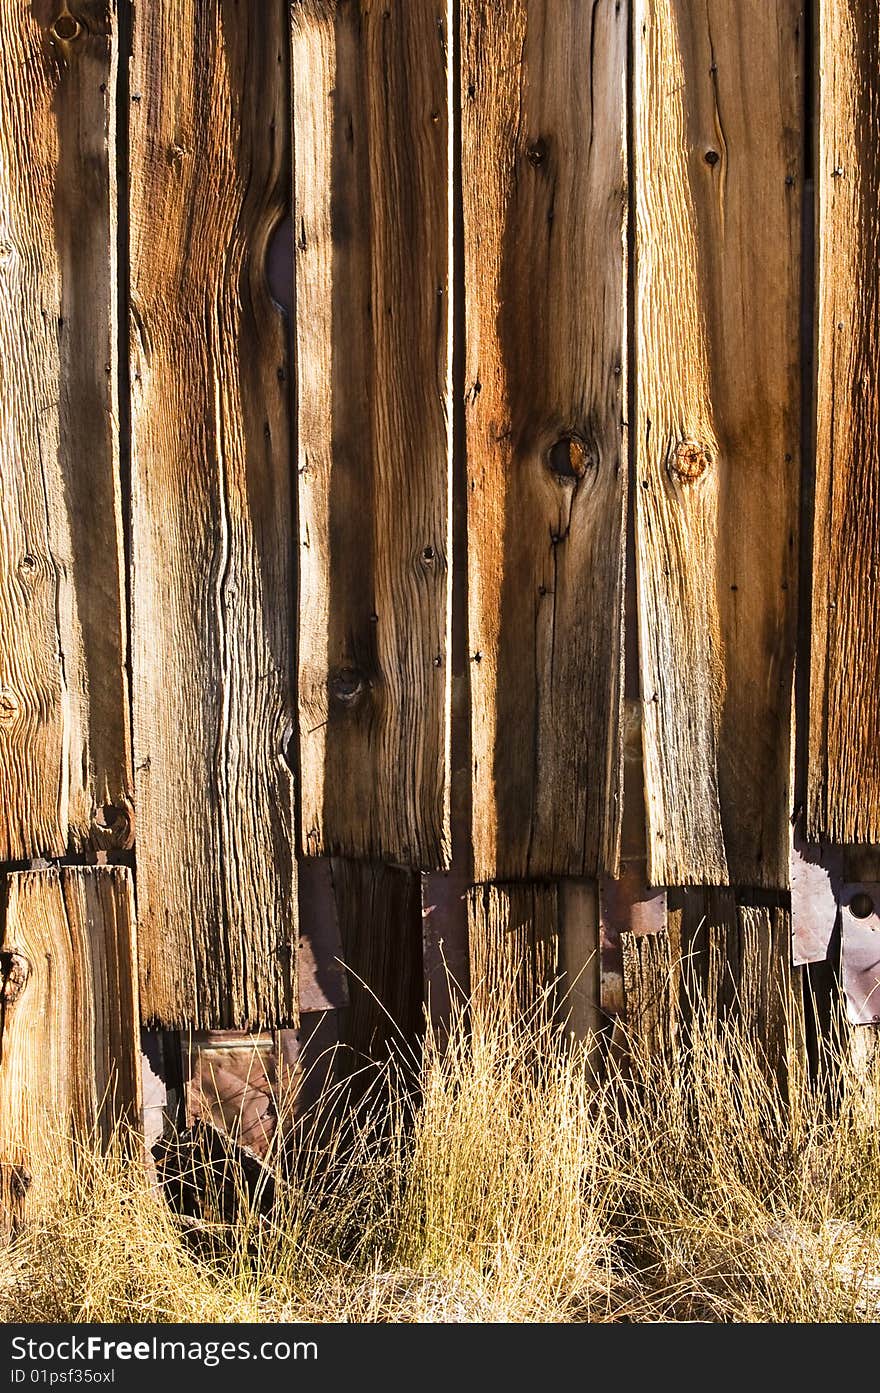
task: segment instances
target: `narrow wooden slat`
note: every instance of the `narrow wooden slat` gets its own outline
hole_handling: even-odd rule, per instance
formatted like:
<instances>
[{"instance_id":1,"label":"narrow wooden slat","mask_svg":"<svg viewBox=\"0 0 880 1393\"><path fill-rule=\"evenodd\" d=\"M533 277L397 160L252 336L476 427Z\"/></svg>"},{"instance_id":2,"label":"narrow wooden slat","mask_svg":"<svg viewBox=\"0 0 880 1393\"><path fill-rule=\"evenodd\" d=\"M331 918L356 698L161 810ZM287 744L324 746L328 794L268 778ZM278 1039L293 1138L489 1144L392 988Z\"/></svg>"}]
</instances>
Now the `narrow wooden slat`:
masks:
<instances>
[{"instance_id":1,"label":"narrow wooden slat","mask_svg":"<svg viewBox=\"0 0 880 1393\"><path fill-rule=\"evenodd\" d=\"M620 715L626 474L625 395L626 62L628 6L611 0L574 0L561 7L542 0L461 0L462 64L462 150L466 319L466 430L468 457L469 596L473 746L473 836L476 880L555 875L588 876L617 869L621 791Z\"/></svg>"},{"instance_id":2,"label":"narrow wooden slat","mask_svg":"<svg viewBox=\"0 0 880 1393\"><path fill-rule=\"evenodd\" d=\"M812 643L807 836L813 841L880 843L880 646L877 642L880 601L877 570L880 524L877 481L880 468L880 238L877 215L880 192L880 20L876 6L856 0L823 0L819 3L817 205L817 344L816 485L813 546Z\"/></svg>"},{"instance_id":3,"label":"narrow wooden slat","mask_svg":"<svg viewBox=\"0 0 880 1393\"><path fill-rule=\"evenodd\" d=\"M339 1011L342 1048L339 1055L339 1074L362 1070L368 1061L384 1061L390 1045L398 1054L412 1048L416 1035L424 1029L420 877L388 866L336 858L331 863L343 960L347 971L349 1006Z\"/></svg>"},{"instance_id":4,"label":"narrow wooden slat","mask_svg":"<svg viewBox=\"0 0 880 1393\"><path fill-rule=\"evenodd\" d=\"M52 0L34 0L34 4L0 4L0 552L0 861L130 844L132 832L120 503L118 473L115 150L115 80L117 61L115 7L98 0L82 0L75 17Z\"/></svg>"},{"instance_id":5,"label":"narrow wooden slat","mask_svg":"<svg viewBox=\"0 0 880 1393\"><path fill-rule=\"evenodd\" d=\"M16 872L8 877L0 954L3 971L0 1082L0 1224L7 1225L35 1204L74 1135L90 1135L97 1126L105 1139L118 1119L136 1123L140 1093L133 891L130 872L119 866Z\"/></svg>"},{"instance_id":6,"label":"narrow wooden slat","mask_svg":"<svg viewBox=\"0 0 880 1393\"><path fill-rule=\"evenodd\" d=\"M637 558L650 878L653 884L698 883L787 888L791 688L796 605L799 454L799 288L802 145L800 0L689 3L685 0L636 0L634 87L637 207Z\"/></svg>"},{"instance_id":7,"label":"narrow wooden slat","mask_svg":"<svg viewBox=\"0 0 880 1393\"><path fill-rule=\"evenodd\" d=\"M159 0L134 11L131 140L132 308L133 638L135 756L139 825L138 881L142 1006L145 1017L171 1027L283 1026L295 1020L295 874L291 775L284 756L292 733L293 572L288 359L284 319L265 287L266 242L285 208L289 164L287 34L282 0L257 7L212 0Z\"/></svg>"},{"instance_id":8,"label":"narrow wooden slat","mask_svg":"<svg viewBox=\"0 0 880 1393\"><path fill-rule=\"evenodd\" d=\"M471 1000L490 1020L495 1013L514 1019L519 1012L527 1015L537 1009L542 996L558 978L560 966L560 942L557 886L552 883L521 882L502 885L479 884L471 890L468 903L469 913Z\"/></svg>"},{"instance_id":9,"label":"narrow wooden slat","mask_svg":"<svg viewBox=\"0 0 880 1393\"><path fill-rule=\"evenodd\" d=\"M676 982L668 932L662 931L646 935L624 934L621 940L627 1023L632 1029L641 1046L649 1053L657 1053L670 1049L676 1040L678 1023L678 1004L675 990Z\"/></svg>"},{"instance_id":10,"label":"narrow wooden slat","mask_svg":"<svg viewBox=\"0 0 880 1393\"><path fill-rule=\"evenodd\" d=\"M380 7L363 0L293 0L292 37L300 545L299 699L301 720L302 822L305 851L384 859L425 870L445 865L449 854L449 417L448 6L445 0L386 0Z\"/></svg>"},{"instance_id":11,"label":"narrow wooden slat","mask_svg":"<svg viewBox=\"0 0 880 1393\"><path fill-rule=\"evenodd\" d=\"M561 1012L569 1031L579 1040L596 1039L603 1023L600 978L600 943L598 891L595 881L564 879L557 886L561 968L564 972L560 985L562 997Z\"/></svg>"}]
</instances>

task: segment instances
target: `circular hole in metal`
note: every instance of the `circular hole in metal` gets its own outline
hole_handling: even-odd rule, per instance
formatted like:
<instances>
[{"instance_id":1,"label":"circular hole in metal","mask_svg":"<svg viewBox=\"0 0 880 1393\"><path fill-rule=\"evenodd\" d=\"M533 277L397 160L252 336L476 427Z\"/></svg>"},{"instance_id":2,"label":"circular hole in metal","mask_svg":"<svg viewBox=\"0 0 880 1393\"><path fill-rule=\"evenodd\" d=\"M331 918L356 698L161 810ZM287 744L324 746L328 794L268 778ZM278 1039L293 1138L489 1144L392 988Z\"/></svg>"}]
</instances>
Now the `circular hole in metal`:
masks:
<instances>
[{"instance_id":1,"label":"circular hole in metal","mask_svg":"<svg viewBox=\"0 0 880 1393\"><path fill-rule=\"evenodd\" d=\"M849 912L854 917L860 920L864 920L870 917L874 912L874 902L872 896L866 892L860 891L853 895L848 906Z\"/></svg>"},{"instance_id":2,"label":"circular hole in metal","mask_svg":"<svg viewBox=\"0 0 880 1393\"><path fill-rule=\"evenodd\" d=\"M82 26L76 18L70 13L64 13L57 18L51 29L52 36L57 40L68 43L77 39L82 31Z\"/></svg>"}]
</instances>

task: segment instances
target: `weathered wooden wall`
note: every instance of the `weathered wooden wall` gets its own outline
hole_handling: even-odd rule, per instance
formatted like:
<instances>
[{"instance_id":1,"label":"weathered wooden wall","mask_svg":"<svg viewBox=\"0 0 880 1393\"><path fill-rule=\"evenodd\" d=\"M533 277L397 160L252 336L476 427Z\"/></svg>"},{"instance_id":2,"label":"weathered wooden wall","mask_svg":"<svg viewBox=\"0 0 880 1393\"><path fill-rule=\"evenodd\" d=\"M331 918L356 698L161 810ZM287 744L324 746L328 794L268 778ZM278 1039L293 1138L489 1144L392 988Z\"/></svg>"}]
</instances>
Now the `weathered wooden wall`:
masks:
<instances>
[{"instance_id":1,"label":"weathered wooden wall","mask_svg":"<svg viewBox=\"0 0 880 1393\"><path fill-rule=\"evenodd\" d=\"M442 1015L444 963L478 999L530 1003L561 974L572 984L569 1027L585 1035L629 1013L657 1043L686 1026L688 981L722 1012L738 1001L779 1062L782 1002L798 998L798 963L833 952L840 895L880 882L878 395L880 36L875 9L856 0L707 0L510 0L270 0L256 7L223 0L0 1L0 862L8 882L4 971L12 983L19 945L73 932L86 976L55 984L54 1032L113 1008L94 943L120 964L133 952L130 870L136 869L140 1013L153 1027L199 1030L206 1060L237 1038L216 1032L295 1029L300 998L306 1042L329 1011L352 1064L393 1044L387 1011L407 1035L420 1028L423 971ZM43 1075L24 1029L38 977L4 1018L3 1098ZM123 1040L84 1056L85 1103L57 1084L64 1107L85 1118ZM11 1103L2 1164L15 1168L35 1113ZM226 1117L222 1107L190 1071L191 1110ZM136 1004L122 992L112 1028L132 1027ZM297 1044L281 1035L260 1087ZM22 873L38 857L63 867Z\"/></svg>"}]
</instances>

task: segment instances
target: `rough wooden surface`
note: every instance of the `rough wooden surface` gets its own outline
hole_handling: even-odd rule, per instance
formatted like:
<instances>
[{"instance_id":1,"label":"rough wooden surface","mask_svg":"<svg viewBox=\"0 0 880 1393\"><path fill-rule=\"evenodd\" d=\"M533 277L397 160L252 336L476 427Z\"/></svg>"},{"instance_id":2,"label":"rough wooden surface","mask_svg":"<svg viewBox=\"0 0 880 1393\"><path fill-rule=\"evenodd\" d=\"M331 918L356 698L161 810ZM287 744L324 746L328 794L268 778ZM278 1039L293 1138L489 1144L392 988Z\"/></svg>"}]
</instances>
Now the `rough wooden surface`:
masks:
<instances>
[{"instance_id":1,"label":"rough wooden surface","mask_svg":"<svg viewBox=\"0 0 880 1393\"><path fill-rule=\"evenodd\" d=\"M473 834L476 880L552 875L584 876L615 868L619 833L621 758L618 727L621 692L623 544L626 490L625 393L626 62L628 7L610 0L553 5L543 0L517 0L503 7L486 0L462 0L462 148L467 336L465 379L468 463L469 591L473 749Z\"/></svg>"},{"instance_id":2,"label":"rough wooden surface","mask_svg":"<svg viewBox=\"0 0 880 1393\"><path fill-rule=\"evenodd\" d=\"M115 87L117 60L115 7L100 0L82 0L74 16L52 0L25 5L6 0L0 6L0 563L0 860L64 854L68 850L129 846L132 830L118 461L115 156Z\"/></svg>"},{"instance_id":3,"label":"rough wooden surface","mask_svg":"<svg viewBox=\"0 0 880 1393\"><path fill-rule=\"evenodd\" d=\"M288 359L285 319L266 291L266 242L285 209L289 171L287 33L283 5L241 6L229 0L164 0L135 8L131 89L133 640L135 762L139 825L138 866L142 1007L145 1017L171 1027L281 1026L295 1021L295 874L291 775L284 756L293 731L291 684L294 610Z\"/></svg>"},{"instance_id":4,"label":"rough wooden surface","mask_svg":"<svg viewBox=\"0 0 880 1393\"><path fill-rule=\"evenodd\" d=\"M449 420L448 7L444 0L388 0L380 7L363 0L293 0L292 36L300 560L299 683L303 837L306 852L369 857L427 869L445 865L449 854Z\"/></svg>"},{"instance_id":5,"label":"rough wooden surface","mask_svg":"<svg viewBox=\"0 0 880 1393\"><path fill-rule=\"evenodd\" d=\"M41 1187L73 1135L91 1135L96 1127L105 1138L118 1118L135 1124L139 1107L138 1017L132 882L130 872L121 866L15 872L8 877L0 953L2 972L2 1007L0 1031L0 1225L5 1226L40 1201Z\"/></svg>"},{"instance_id":6,"label":"rough wooden surface","mask_svg":"<svg viewBox=\"0 0 880 1393\"><path fill-rule=\"evenodd\" d=\"M877 481L880 468L880 236L877 213L880 184L880 24L876 6L853 0L823 0L819 3L817 201L817 372L815 517L813 543L812 640L807 833L810 840L880 843L880 646L877 641L880 601L877 563L880 546L880 506Z\"/></svg>"},{"instance_id":7,"label":"rough wooden surface","mask_svg":"<svg viewBox=\"0 0 880 1393\"><path fill-rule=\"evenodd\" d=\"M560 942L557 886L552 883L512 883L503 885L477 885L469 895L470 969L472 1001L489 1019L494 1012L514 1018L520 1012L528 1013L539 1010L543 998L549 1010L554 1004L553 986L560 973Z\"/></svg>"},{"instance_id":8,"label":"rough wooden surface","mask_svg":"<svg viewBox=\"0 0 880 1393\"><path fill-rule=\"evenodd\" d=\"M417 875L386 866L336 858L331 863L343 959L347 973L349 1006L339 1011L341 1046L338 1071L342 1075L364 1070L370 1061L384 1061L390 1048L408 1057L417 1033L424 1029L420 879ZM368 1083L373 1076L367 1067L362 1079Z\"/></svg>"},{"instance_id":9,"label":"rough wooden surface","mask_svg":"<svg viewBox=\"0 0 880 1393\"><path fill-rule=\"evenodd\" d=\"M563 879L557 886L560 945L560 1011L568 1029L577 1039L584 1040L597 1037L603 1023L600 980L600 940L597 884L588 880Z\"/></svg>"},{"instance_id":10,"label":"rough wooden surface","mask_svg":"<svg viewBox=\"0 0 880 1393\"><path fill-rule=\"evenodd\" d=\"M636 0L634 97L637 206L637 468L636 491L640 639L651 882L787 886L791 691L796 598L799 453L799 289L802 152L800 0L688 3L684 0Z\"/></svg>"},{"instance_id":11,"label":"rough wooden surface","mask_svg":"<svg viewBox=\"0 0 880 1393\"><path fill-rule=\"evenodd\" d=\"M670 893L669 932L673 978L671 1000L680 1020L689 1024L698 1002L710 1019L738 1019L749 1036L762 1048L772 1068L780 1072L802 1058L805 1046L801 969L791 967L790 915L786 909L758 903L749 893L722 889L691 888Z\"/></svg>"}]
</instances>

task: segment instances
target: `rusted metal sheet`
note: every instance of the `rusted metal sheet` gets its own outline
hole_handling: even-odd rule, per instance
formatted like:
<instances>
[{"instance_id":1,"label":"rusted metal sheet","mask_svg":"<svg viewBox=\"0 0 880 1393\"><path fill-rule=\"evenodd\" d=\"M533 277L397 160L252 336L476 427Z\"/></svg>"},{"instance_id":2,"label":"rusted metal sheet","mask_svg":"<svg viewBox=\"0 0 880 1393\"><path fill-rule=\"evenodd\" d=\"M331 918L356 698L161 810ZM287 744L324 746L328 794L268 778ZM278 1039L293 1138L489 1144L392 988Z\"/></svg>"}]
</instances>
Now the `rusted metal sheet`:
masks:
<instances>
[{"instance_id":1,"label":"rusted metal sheet","mask_svg":"<svg viewBox=\"0 0 880 1393\"><path fill-rule=\"evenodd\" d=\"M248 1034L230 1030L193 1033L187 1041L186 1115L188 1123L207 1123L261 1159L265 1157L278 1129L280 1105L277 1095L278 1071L273 1033Z\"/></svg>"},{"instance_id":2,"label":"rusted metal sheet","mask_svg":"<svg viewBox=\"0 0 880 1393\"><path fill-rule=\"evenodd\" d=\"M862 882L843 885L840 897L841 932L841 977L849 1021L855 1025L877 1025L880 1021L880 908L880 882Z\"/></svg>"},{"instance_id":3,"label":"rusted metal sheet","mask_svg":"<svg viewBox=\"0 0 880 1393\"><path fill-rule=\"evenodd\" d=\"M806 843L797 825L793 833L790 856L792 962L796 966L827 960L832 937L837 920L838 900L843 873L843 859L840 849L829 845L820 846Z\"/></svg>"}]
</instances>

